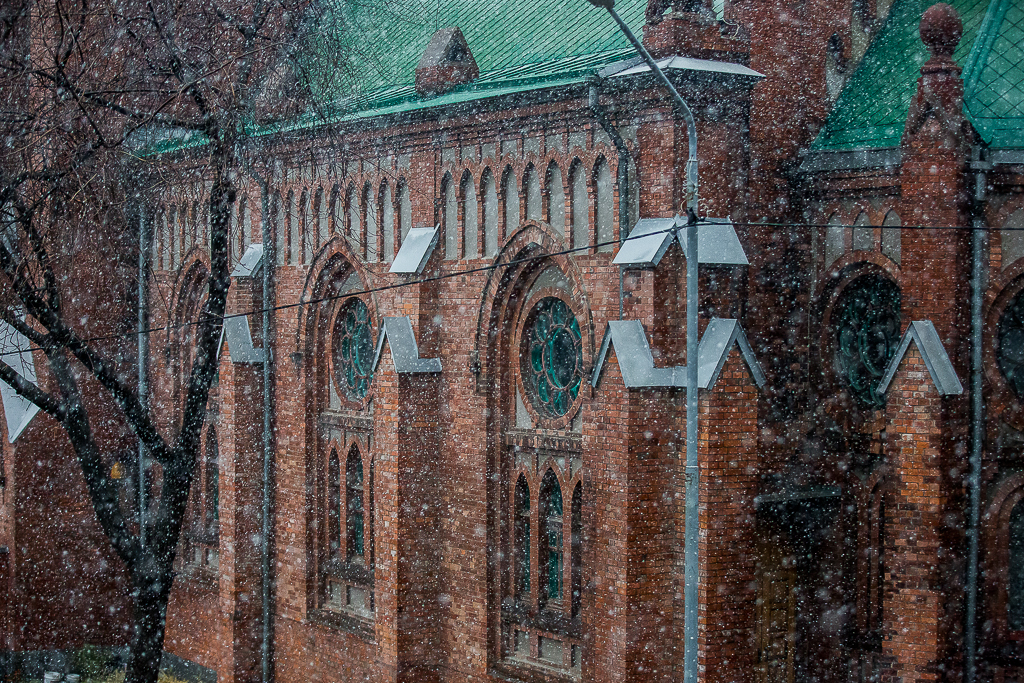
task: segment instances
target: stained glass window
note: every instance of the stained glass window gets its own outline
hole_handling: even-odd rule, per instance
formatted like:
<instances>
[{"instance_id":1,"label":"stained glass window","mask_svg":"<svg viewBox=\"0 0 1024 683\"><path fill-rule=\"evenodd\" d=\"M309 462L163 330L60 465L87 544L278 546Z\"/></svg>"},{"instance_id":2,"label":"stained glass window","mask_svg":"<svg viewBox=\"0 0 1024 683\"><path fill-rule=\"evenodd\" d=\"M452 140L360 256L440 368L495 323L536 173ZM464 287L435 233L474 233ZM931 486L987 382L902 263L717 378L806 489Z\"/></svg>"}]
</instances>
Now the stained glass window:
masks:
<instances>
[{"instance_id":1,"label":"stained glass window","mask_svg":"<svg viewBox=\"0 0 1024 683\"><path fill-rule=\"evenodd\" d=\"M836 307L833 317L836 340L835 358L837 370L860 405L871 408L881 407L884 401L877 391L878 384L885 369L895 352L900 340L900 292L894 283L877 275L868 275L857 279L844 292Z\"/></svg>"},{"instance_id":2,"label":"stained glass window","mask_svg":"<svg viewBox=\"0 0 1024 683\"><path fill-rule=\"evenodd\" d=\"M559 298L551 297L540 301L529 315L523 337L523 349L521 365L522 376L535 408L545 417L553 418L565 415L573 405L579 393L582 377L582 349L580 327L568 305Z\"/></svg>"},{"instance_id":3,"label":"stained glass window","mask_svg":"<svg viewBox=\"0 0 1024 683\"><path fill-rule=\"evenodd\" d=\"M998 337L998 363L1001 371L1012 391L1020 398L1024 399L1024 292L1020 292L1013 300L1004 312L999 322Z\"/></svg>"},{"instance_id":4,"label":"stained glass window","mask_svg":"<svg viewBox=\"0 0 1024 683\"><path fill-rule=\"evenodd\" d=\"M544 597L546 601L557 601L562 599L563 551L563 503L559 484L553 472L549 469L541 484L540 495L542 530L543 567Z\"/></svg>"},{"instance_id":5,"label":"stained glass window","mask_svg":"<svg viewBox=\"0 0 1024 683\"><path fill-rule=\"evenodd\" d=\"M520 476L515 491L515 563L515 578L516 594L521 597L529 597L530 589L530 497L529 490L524 478Z\"/></svg>"},{"instance_id":6,"label":"stained glass window","mask_svg":"<svg viewBox=\"0 0 1024 683\"><path fill-rule=\"evenodd\" d=\"M368 391L372 373L372 365L373 343L368 310L365 304L358 299L351 299L340 313L335 326L333 345L333 359L335 379L337 384L346 397L355 401L361 401Z\"/></svg>"},{"instance_id":7,"label":"stained glass window","mask_svg":"<svg viewBox=\"0 0 1024 683\"><path fill-rule=\"evenodd\" d=\"M348 556L350 560L357 559L361 560L364 554L364 533L363 466L357 450L353 449L349 454L346 469L347 525Z\"/></svg>"},{"instance_id":8,"label":"stained glass window","mask_svg":"<svg viewBox=\"0 0 1024 683\"><path fill-rule=\"evenodd\" d=\"M337 557L340 551L341 535L341 484L339 460L337 452L332 450L329 458L328 469L328 527L329 551L332 558Z\"/></svg>"}]
</instances>

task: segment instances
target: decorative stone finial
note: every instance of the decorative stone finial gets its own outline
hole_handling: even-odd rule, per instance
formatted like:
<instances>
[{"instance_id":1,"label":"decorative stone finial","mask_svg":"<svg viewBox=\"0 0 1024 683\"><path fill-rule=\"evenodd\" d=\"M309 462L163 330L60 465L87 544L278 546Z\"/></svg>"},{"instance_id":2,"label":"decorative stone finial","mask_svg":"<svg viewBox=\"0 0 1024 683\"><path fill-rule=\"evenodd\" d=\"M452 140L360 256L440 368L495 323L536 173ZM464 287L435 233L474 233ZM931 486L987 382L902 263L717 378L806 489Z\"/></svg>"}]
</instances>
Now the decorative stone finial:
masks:
<instances>
[{"instance_id":1,"label":"decorative stone finial","mask_svg":"<svg viewBox=\"0 0 1024 683\"><path fill-rule=\"evenodd\" d=\"M951 5L944 3L939 3L932 6L923 14L920 24L920 36L925 45L929 48L933 60L951 60L955 49L962 36L963 30L962 20L956 11Z\"/></svg>"}]
</instances>

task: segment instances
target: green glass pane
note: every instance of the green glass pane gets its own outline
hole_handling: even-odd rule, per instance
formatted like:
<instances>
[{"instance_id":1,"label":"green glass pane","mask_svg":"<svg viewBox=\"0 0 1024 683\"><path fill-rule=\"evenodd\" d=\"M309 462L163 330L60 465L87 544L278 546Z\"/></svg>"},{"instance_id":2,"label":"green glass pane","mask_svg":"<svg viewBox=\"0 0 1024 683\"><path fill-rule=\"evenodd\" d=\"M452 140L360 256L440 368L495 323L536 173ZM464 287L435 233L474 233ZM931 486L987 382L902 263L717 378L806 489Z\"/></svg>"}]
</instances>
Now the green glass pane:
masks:
<instances>
[{"instance_id":1,"label":"green glass pane","mask_svg":"<svg viewBox=\"0 0 1024 683\"><path fill-rule=\"evenodd\" d=\"M523 358L528 358L528 368L524 368L524 379L530 388L534 406L543 414L550 417L557 417L565 414L570 410L577 395L582 375L582 347L578 322L565 302L557 298L552 297L540 301L531 313L528 333L524 336L529 346Z\"/></svg>"},{"instance_id":2,"label":"green glass pane","mask_svg":"<svg viewBox=\"0 0 1024 683\"><path fill-rule=\"evenodd\" d=\"M335 340L336 354L334 359L336 376L343 378L343 390L347 397L353 400L360 400L364 398L369 388L369 380L372 374L371 368L373 349L372 331L369 324L369 311L363 302L357 299L351 299L339 315Z\"/></svg>"},{"instance_id":3,"label":"green glass pane","mask_svg":"<svg viewBox=\"0 0 1024 683\"><path fill-rule=\"evenodd\" d=\"M836 366L857 402L866 407L877 408L883 404L883 399L876 391L879 381L894 353L899 340L900 294L895 284L880 276L868 275L857 279L847 287L836 306L834 317Z\"/></svg>"},{"instance_id":4,"label":"green glass pane","mask_svg":"<svg viewBox=\"0 0 1024 683\"><path fill-rule=\"evenodd\" d=\"M364 555L364 538L363 515L361 511L350 516L350 523L352 528L353 542L353 554L360 557Z\"/></svg>"}]
</instances>

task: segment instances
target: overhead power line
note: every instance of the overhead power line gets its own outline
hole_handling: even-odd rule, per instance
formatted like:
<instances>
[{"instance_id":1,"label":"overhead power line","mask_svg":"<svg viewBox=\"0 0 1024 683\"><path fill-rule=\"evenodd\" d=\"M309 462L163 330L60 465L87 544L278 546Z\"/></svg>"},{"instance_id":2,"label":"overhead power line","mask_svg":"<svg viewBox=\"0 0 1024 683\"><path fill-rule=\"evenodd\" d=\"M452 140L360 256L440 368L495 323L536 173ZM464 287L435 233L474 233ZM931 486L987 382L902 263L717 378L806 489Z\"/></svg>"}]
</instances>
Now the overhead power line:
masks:
<instances>
[{"instance_id":1,"label":"overhead power line","mask_svg":"<svg viewBox=\"0 0 1024 683\"><path fill-rule=\"evenodd\" d=\"M360 290L352 290L339 294L264 307L223 315L222 320L290 309L308 305L313 305L360 295L370 294L482 272L490 271L540 260L554 256L565 255L611 245L621 244L619 239L594 242L579 246L517 259L443 273L431 276L385 284ZM969 226L938 226L916 225L892 226L842 224L759 222L734 222L733 225L754 228L835 228L850 229L859 228L880 229L959 231L994 230L1024 231L1024 227L993 228ZM146 329L87 338L81 341L88 343L134 338L141 334L149 334L184 328L201 324L201 319L152 327ZM677 228L645 233L644 237L671 232ZM18 351L0 353L0 358L21 353ZM627 241L638 238L630 236L621 241ZM33 346L29 350L42 350Z\"/></svg>"}]
</instances>

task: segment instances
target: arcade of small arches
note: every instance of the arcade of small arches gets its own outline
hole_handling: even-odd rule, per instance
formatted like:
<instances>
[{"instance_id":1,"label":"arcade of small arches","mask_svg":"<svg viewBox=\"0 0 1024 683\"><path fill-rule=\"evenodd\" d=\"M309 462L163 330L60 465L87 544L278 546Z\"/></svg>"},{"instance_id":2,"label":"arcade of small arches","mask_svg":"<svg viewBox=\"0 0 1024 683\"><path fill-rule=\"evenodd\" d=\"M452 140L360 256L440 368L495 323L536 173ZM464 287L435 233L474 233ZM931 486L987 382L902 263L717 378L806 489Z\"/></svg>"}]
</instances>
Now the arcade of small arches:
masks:
<instances>
[{"instance_id":1,"label":"arcade of small arches","mask_svg":"<svg viewBox=\"0 0 1024 683\"><path fill-rule=\"evenodd\" d=\"M600 149L576 150L576 155L526 153L521 159L512 154L470 165L444 164L437 194L438 223L443 227L443 253L446 260L494 257L502 243L526 220L544 222L573 249L596 245L594 252L612 252L619 231L614 205L616 192L614 157ZM264 197L242 190L232 217L230 247L233 260L238 261L249 245L259 241L260 214L267 213L275 239L277 265L308 265L334 236L343 236L355 257L366 263L392 262L413 222L411 192L415 192L403 174L382 168L373 173L355 173L331 182L337 171L321 171L309 182L292 182ZM176 270L200 247L208 244L210 227L206 190L197 186L187 193L156 208L152 216L154 231L151 256L156 270ZM314 177L313 169L302 175Z\"/></svg>"}]
</instances>

